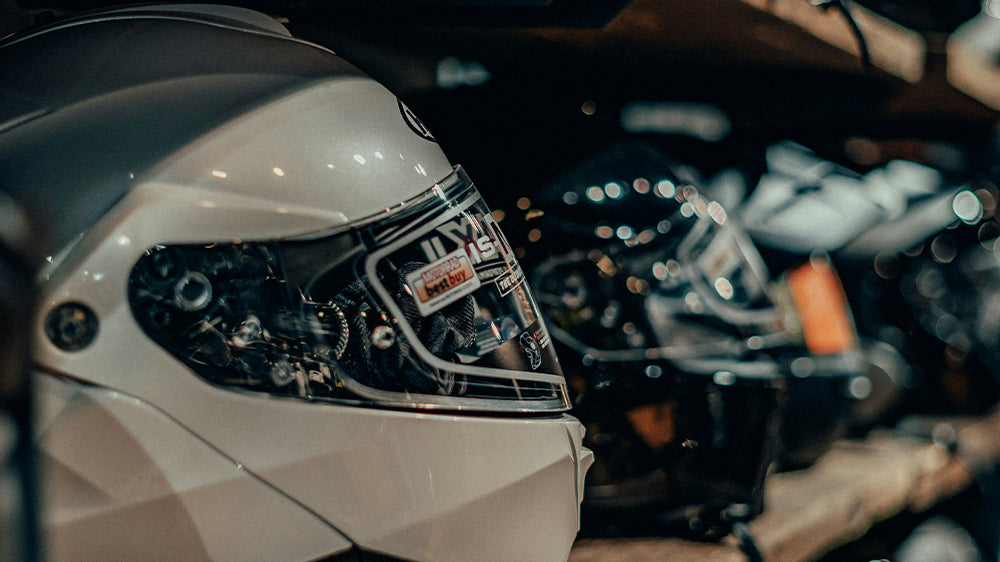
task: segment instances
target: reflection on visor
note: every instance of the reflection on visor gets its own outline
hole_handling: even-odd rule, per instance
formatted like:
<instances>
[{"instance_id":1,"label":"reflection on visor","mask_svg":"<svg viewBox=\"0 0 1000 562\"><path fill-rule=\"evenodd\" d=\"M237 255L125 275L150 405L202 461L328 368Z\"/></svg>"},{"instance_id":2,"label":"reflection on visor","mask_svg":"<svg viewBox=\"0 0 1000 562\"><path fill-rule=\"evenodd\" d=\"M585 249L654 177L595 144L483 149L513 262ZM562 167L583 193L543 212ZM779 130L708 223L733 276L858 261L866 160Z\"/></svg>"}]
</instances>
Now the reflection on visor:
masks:
<instances>
[{"instance_id":1,"label":"reflection on visor","mask_svg":"<svg viewBox=\"0 0 1000 562\"><path fill-rule=\"evenodd\" d=\"M565 384L548 335L519 266L491 214L460 168L451 177L393 212L365 221L362 228L315 240L157 247L141 258L131 274L129 292L132 311L146 333L208 381L224 386L306 398L434 409L497 411L563 411L569 408Z\"/></svg>"}]
</instances>

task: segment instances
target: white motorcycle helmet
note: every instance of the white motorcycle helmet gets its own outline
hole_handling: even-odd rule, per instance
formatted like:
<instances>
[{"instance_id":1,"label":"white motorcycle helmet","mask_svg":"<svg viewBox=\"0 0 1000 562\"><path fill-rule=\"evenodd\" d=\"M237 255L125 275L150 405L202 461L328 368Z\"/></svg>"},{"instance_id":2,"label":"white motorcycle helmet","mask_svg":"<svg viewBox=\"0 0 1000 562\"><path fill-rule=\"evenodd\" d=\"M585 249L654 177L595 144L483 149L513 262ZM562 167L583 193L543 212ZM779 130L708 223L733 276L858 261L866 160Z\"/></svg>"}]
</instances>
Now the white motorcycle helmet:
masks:
<instances>
[{"instance_id":1,"label":"white motorcycle helmet","mask_svg":"<svg viewBox=\"0 0 1000 562\"><path fill-rule=\"evenodd\" d=\"M52 230L53 251L42 271L33 356L39 397L38 443L42 457L46 554L49 559L420 559L565 559L577 531L582 484L592 454L581 446L583 427L571 416L564 379L525 279L492 215L462 169L451 165L426 128L394 94L320 46L295 39L272 19L244 9L189 5L117 9L68 18L0 42L0 176Z\"/></svg>"}]
</instances>

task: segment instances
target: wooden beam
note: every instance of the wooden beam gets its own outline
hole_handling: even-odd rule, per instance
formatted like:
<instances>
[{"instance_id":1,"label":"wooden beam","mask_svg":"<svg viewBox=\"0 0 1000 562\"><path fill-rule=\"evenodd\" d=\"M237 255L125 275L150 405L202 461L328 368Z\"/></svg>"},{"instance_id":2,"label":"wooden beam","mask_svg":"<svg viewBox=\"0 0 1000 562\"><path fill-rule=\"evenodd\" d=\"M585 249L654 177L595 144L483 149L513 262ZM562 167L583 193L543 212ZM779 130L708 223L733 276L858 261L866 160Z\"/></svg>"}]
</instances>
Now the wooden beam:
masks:
<instances>
[{"instance_id":1,"label":"wooden beam","mask_svg":"<svg viewBox=\"0 0 1000 562\"><path fill-rule=\"evenodd\" d=\"M851 12L865 38L873 65L908 82L918 82L923 75L926 48L920 34L905 28L860 6L851 4ZM837 48L860 57L859 45L843 15L832 9L821 9L804 0L740 0L746 3L807 31L814 36Z\"/></svg>"}]
</instances>

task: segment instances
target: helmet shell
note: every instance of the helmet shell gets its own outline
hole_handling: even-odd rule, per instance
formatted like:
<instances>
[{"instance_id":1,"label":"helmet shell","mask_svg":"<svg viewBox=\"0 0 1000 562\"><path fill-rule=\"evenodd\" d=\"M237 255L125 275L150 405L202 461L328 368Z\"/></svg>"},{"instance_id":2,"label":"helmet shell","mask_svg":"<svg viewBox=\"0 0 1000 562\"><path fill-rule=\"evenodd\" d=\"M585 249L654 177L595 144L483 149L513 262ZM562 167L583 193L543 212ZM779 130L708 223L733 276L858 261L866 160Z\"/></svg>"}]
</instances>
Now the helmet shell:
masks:
<instances>
[{"instance_id":1,"label":"helmet shell","mask_svg":"<svg viewBox=\"0 0 1000 562\"><path fill-rule=\"evenodd\" d=\"M582 426L567 414L536 419L458 416L317 403L228 390L207 384L143 333L130 312L126 296L130 271L145 251L162 244L239 242L307 238L346 230L428 190L455 170L424 125L389 91L328 50L294 38L270 18L244 9L195 5L109 10L73 17L4 39L0 52L0 180L50 232L41 254L40 311L33 330L35 375L43 380L38 438L46 471L46 534L52 558L140 558L144 549L183 553L189 559L320 558L358 548L404 559L468 559L487 551L513 559L565 559L576 532L583 478L591 455L581 446ZM46 330L46 315L56 309L93 315L92 337L76 350L55 345ZM152 536L166 525L184 532ZM111 533L128 535L128 541L109 540Z\"/></svg>"}]
</instances>

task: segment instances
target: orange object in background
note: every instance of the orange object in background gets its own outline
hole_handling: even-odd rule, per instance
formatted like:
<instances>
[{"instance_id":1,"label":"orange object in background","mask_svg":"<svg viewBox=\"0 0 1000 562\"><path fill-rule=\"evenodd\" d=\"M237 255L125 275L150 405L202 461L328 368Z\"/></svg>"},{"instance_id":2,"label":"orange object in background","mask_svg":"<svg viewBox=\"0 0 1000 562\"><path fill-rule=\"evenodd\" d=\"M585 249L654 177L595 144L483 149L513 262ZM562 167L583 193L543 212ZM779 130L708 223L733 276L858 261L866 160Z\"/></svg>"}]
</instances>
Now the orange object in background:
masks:
<instances>
[{"instance_id":1,"label":"orange object in background","mask_svg":"<svg viewBox=\"0 0 1000 562\"><path fill-rule=\"evenodd\" d=\"M675 421L676 415L676 405L672 402L662 402L654 404L647 404L631 409L625 413L634 431L654 450L660 450L675 440L677 430Z\"/></svg>"},{"instance_id":2,"label":"orange object in background","mask_svg":"<svg viewBox=\"0 0 1000 562\"><path fill-rule=\"evenodd\" d=\"M825 355L841 353L858 347L858 339L851 314L842 285L834 269L827 259L813 256L809 261L788 273L786 277L786 283L800 320L803 338L809 351L816 354Z\"/></svg>"}]
</instances>

